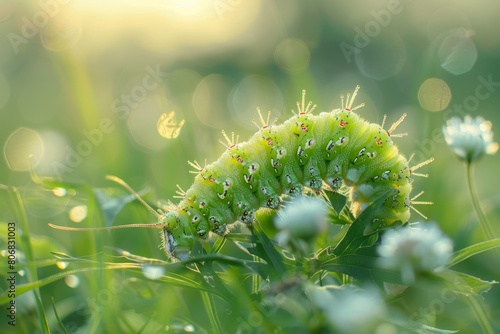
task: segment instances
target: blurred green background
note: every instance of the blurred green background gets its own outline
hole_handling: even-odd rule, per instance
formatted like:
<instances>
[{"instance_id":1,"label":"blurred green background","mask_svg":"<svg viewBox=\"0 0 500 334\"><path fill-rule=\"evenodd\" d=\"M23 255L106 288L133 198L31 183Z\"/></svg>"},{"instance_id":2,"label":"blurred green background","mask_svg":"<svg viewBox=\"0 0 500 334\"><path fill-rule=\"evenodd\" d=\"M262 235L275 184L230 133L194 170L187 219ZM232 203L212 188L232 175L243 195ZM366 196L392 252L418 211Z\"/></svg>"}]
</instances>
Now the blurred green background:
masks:
<instances>
[{"instance_id":1,"label":"blurred green background","mask_svg":"<svg viewBox=\"0 0 500 334\"><path fill-rule=\"evenodd\" d=\"M386 113L389 125L404 113L409 115L396 132L407 132L409 136L394 139L405 156L415 153L414 164L434 156L436 161L422 169L430 178L415 180L416 191L425 190L422 200L434 201L433 206L418 207L430 220L438 223L459 249L483 239L467 194L463 166L448 150L441 134L441 126L450 116L480 115L492 122L494 132L500 123L500 45L498 37L500 3L494 0L468 1L355 1L243 0L45 1L0 0L0 141L3 153L0 162L0 183L17 187L24 201L32 237L45 245L37 248L36 258L52 258L50 250L64 251L75 256L93 255L97 250L90 248L85 234L52 230L47 223L69 226L96 226L86 214L86 197L80 192L52 192L33 183L29 176L30 165L39 176L49 176L102 188L113 187L119 196L126 193L104 178L109 174L122 178L154 204L160 199L172 199L177 185L186 190L194 180L186 161L212 162L225 150L217 141L222 138L221 131L235 132L243 142L257 130L252 123L258 107L265 113L269 110L281 122L289 117L304 88L320 112L340 107L340 95L352 92L358 83L362 88L356 101L367 105L358 112L372 122L380 123ZM479 193L490 221L499 236L500 200L498 170L500 158L499 154L480 160L475 171ZM148 230L102 232L102 245L121 248L142 256L165 259L157 232ZM44 302L50 305L49 297L79 305L71 296L86 293L86 282L75 285L60 280L41 289ZM483 254L466 263L461 270L488 280L500 279L500 269L492 254ZM138 204L131 204L119 214L116 224L154 222L154 217ZM0 222L20 219L4 191L0 196ZM500 318L500 290L496 288L485 296L492 309L492 318ZM161 115L174 111L175 120L159 122ZM57 272L57 268L45 268L38 273L41 277ZM412 221L422 221L423 217L413 214Z\"/></svg>"}]
</instances>

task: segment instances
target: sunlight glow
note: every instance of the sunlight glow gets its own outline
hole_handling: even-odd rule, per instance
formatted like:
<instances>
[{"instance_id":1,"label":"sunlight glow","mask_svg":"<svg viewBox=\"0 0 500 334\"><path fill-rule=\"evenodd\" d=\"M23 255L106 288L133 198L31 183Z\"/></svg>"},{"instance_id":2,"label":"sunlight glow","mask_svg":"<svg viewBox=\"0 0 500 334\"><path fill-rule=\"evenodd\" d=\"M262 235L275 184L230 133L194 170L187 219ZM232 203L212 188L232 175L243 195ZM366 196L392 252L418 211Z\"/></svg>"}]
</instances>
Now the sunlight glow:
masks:
<instances>
[{"instance_id":1,"label":"sunlight glow","mask_svg":"<svg viewBox=\"0 0 500 334\"><path fill-rule=\"evenodd\" d=\"M74 207L70 210L69 217L71 221L79 223L80 222L86 218L87 214L87 207L84 205L79 205Z\"/></svg>"}]
</instances>

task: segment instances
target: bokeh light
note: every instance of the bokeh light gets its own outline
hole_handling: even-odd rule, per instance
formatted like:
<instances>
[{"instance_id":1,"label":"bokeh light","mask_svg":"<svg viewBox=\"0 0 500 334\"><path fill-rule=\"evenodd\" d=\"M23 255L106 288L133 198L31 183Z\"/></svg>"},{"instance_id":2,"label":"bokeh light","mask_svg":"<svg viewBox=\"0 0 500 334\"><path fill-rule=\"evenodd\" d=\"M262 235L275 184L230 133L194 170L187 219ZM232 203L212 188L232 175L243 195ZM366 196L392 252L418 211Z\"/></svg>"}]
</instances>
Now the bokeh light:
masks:
<instances>
[{"instance_id":1,"label":"bokeh light","mask_svg":"<svg viewBox=\"0 0 500 334\"><path fill-rule=\"evenodd\" d=\"M283 96L278 86L269 78L257 75L251 75L244 78L235 88L232 94L231 103L231 110L235 120L240 124L248 128L255 128L251 121L259 118L255 109L260 108L263 112L272 111L272 118L280 116L284 106Z\"/></svg>"},{"instance_id":2,"label":"bokeh light","mask_svg":"<svg viewBox=\"0 0 500 334\"><path fill-rule=\"evenodd\" d=\"M202 79L199 83L194 92L192 100L194 110L198 118L204 125L220 129L222 124L226 123L224 115L227 108L227 99L230 93L230 87L222 75L210 74Z\"/></svg>"},{"instance_id":3,"label":"bokeh light","mask_svg":"<svg viewBox=\"0 0 500 334\"><path fill-rule=\"evenodd\" d=\"M127 120L127 125L131 136L136 144L143 148L154 151L162 149L167 145L167 141L162 138L157 131L151 131L151 129L157 129L159 119L163 113L163 106L159 97L155 95L148 97L132 110Z\"/></svg>"},{"instance_id":4,"label":"bokeh light","mask_svg":"<svg viewBox=\"0 0 500 334\"><path fill-rule=\"evenodd\" d=\"M67 194L67 190L63 188L54 188L52 191L54 195L58 197L62 197L66 195Z\"/></svg>"},{"instance_id":5,"label":"bokeh light","mask_svg":"<svg viewBox=\"0 0 500 334\"><path fill-rule=\"evenodd\" d=\"M162 114L159 119L157 123L157 129L159 134L163 137L167 139L173 139L177 138L185 122L184 118L181 121L177 122L174 111L170 111L172 112Z\"/></svg>"},{"instance_id":6,"label":"bokeh light","mask_svg":"<svg viewBox=\"0 0 500 334\"><path fill-rule=\"evenodd\" d=\"M418 99L421 107L429 111L441 111L447 108L451 100L451 91L448 85L444 80L436 78L430 78L425 80L420 87L418 93Z\"/></svg>"},{"instance_id":7,"label":"bokeh light","mask_svg":"<svg viewBox=\"0 0 500 334\"><path fill-rule=\"evenodd\" d=\"M66 285L71 288L77 288L80 282L79 278L75 275L66 275L64 279Z\"/></svg>"},{"instance_id":8,"label":"bokeh light","mask_svg":"<svg viewBox=\"0 0 500 334\"><path fill-rule=\"evenodd\" d=\"M14 4L14 0L3 0L1 1L0 2L0 22L4 21L11 17L12 14L15 8Z\"/></svg>"},{"instance_id":9,"label":"bokeh light","mask_svg":"<svg viewBox=\"0 0 500 334\"><path fill-rule=\"evenodd\" d=\"M475 44L472 40L472 32L462 28L458 28L448 32L444 36L438 50L438 56L441 63L441 67L453 74L458 75L463 74L471 70L477 59L477 50Z\"/></svg>"},{"instance_id":10,"label":"bokeh light","mask_svg":"<svg viewBox=\"0 0 500 334\"><path fill-rule=\"evenodd\" d=\"M87 206L85 205L79 205L72 207L69 212L69 217L71 221L78 223L84 220L87 216Z\"/></svg>"},{"instance_id":11,"label":"bokeh light","mask_svg":"<svg viewBox=\"0 0 500 334\"><path fill-rule=\"evenodd\" d=\"M82 33L82 26L81 21L78 15L64 13L67 15L58 15L51 19L48 24L41 29L40 36L43 44L46 49L53 51L62 51L72 47L80 40Z\"/></svg>"},{"instance_id":12,"label":"bokeh light","mask_svg":"<svg viewBox=\"0 0 500 334\"><path fill-rule=\"evenodd\" d=\"M15 99L17 103L17 107L24 119L31 123L45 123L49 120L54 117L59 108L62 97L62 89L61 84L57 77L57 73L53 72L53 66L48 59L41 58L35 59L25 65L17 76L12 88L16 92Z\"/></svg>"},{"instance_id":13,"label":"bokeh light","mask_svg":"<svg viewBox=\"0 0 500 334\"><path fill-rule=\"evenodd\" d=\"M165 268L161 266L149 265L145 265L141 269L145 277L153 280L161 278L165 273Z\"/></svg>"},{"instance_id":14,"label":"bokeh light","mask_svg":"<svg viewBox=\"0 0 500 334\"><path fill-rule=\"evenodd\" d=\"M277 64L283 71L290 74L294 74L299 73L307 69L310 59L310 53L308 48L306 44L302 41L298 39L293 38L289 38L282 41L276 48L274 57Z\"/></svg>"},{"instance_id":15,"label":"bokeh light","mask_svg":"<svg viewBox=\"0 0 500 334\"><path fill-rule=\"evenodd\" d=\"M56 261L56 266L60 269L62 270L67 268L69 264L69 262L59 261L57 263Z\"/></svg>"},{"instance_id":16,"label":"bokeh light","mask_svg":"<svg viewBox=\"0 0 500 334\"><path fill-rule=\"evenodd\" d=\"M4 143L3 151L5 160L9 168L14 171L27 171L36 166L43 157L45 149L40 135L37 131L24 127L20 127L11 133Z\"/></svg>"},{"instance_id":17,"label":"bokeh light","mask_svg":"<svg viewBox=\"0 0 500 334\"><path fill-rule=\"evenodd\" d=\"M361 73L370 78L378 80L389 78L399 73L405 64L407 57L406 49L400 37L393 33L386 33L372 39L367 46L361 49L354 57L356 63Z\"/></svg>"}]
</instances>

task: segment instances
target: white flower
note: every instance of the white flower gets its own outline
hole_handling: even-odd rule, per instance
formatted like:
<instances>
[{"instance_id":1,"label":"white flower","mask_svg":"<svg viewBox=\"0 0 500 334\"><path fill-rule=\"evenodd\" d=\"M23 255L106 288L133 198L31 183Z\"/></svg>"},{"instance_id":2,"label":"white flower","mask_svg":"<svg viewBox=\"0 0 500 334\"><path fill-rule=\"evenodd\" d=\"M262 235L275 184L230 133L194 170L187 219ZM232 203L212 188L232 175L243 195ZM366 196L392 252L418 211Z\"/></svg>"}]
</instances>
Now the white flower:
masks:
<instances>
[{"instance_id":1,"label":"white flower","mask_svg":"<svg viewBox=\"0 0 500 334\"><path fill-rule=\"evenodd\" d=\"M476 160L484 154L492 154L496 153L499 147L497 143L493 141L493 133L491 130L492 124L481 117L473 118L469 116L465 116L463 123L458 117L454 117L448 120L445 126L443 126L443 131L447 144L460 159L470 162Z\"/></svg>"},{"instance_id":2,"label":"white flower","mask_svg":"<svg viewBox=\"0 0 500 334\"><path fill-rule=\"evenodd\" d=\"M320 287L313 285L306 287L306 293L315 305L322 311L335 333L374 333L378 325L384 322L386 315L386 307L378 291L372 288L365 290L351 285L347 285L340 287L330 286Z\"/></svg>"},{"instance_id":3,"label":"white flower","mask_svg":"<svg viewBox=\"0 0 500 334\"><path fill-rule=\"evenodd\" d=\"M325 219L327 212L327 206L322 200L309 197L297 197L286 205L281 216L275 219L275 226L295 238L302 239L311 239L327 228L327 223Z\"/></svg>"},{"instance_id":4,"label":"white flower","mask_svg":"<svg viewBox=\"0 0 500 334\"><path fill-rule=\"evenodd\" d=\"M418 228L406 227L387 231L382 237L382 241L377 250L381 257L380 264L384 268L401 270L402 279L404 283L409 284L415 281L415 272L431 272L444 266L448 263L453 249L452 242L449 238L444 235L435 224L430 224L423 228Z\"/></svg>"}]
</instances>

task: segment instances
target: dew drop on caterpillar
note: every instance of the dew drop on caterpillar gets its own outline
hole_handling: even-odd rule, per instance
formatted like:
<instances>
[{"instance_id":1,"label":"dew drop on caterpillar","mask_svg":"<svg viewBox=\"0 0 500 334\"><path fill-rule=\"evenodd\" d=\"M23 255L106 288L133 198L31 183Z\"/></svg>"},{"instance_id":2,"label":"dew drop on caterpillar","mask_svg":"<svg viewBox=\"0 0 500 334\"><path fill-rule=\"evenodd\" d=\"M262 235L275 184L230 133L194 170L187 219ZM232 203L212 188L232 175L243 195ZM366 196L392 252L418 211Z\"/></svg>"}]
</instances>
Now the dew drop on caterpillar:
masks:
<instances>
[{"instance_id":1,"label":"dew drop on caterpillar","mask_svg":"<svg viewBox=\"0 0 500 334\"><path fill-rule=\"evenodd\" d=\"M359 87L358 85L353 94L346 97L341 96L341 108L316 115L312 113L317 105L305 104L305 91L303 91L301 103L297 102L297 112L282 124L269 123L270 114L265 121L258 109L261 126L254 122L260 128L248 141L239 143L232 133L231 138L223 131L225 151L215 162L202 166L197 162L189 162L196 175L192 186L186 191L177 191L180 202L174 206L171 202L166 212L153 210L123 181L115 177L107 177L121 184L135 195L158 219L158 223L117 226L113 228L141 227L162 229L162 242L168 256L173 260L183 260L189 258L195 239L206 239L211 231L222 237L228 233L228 226L237 221L252 224L255 212L260 208L278 209L283 195L294 196L301 194L305 186L316 191L324 187L337 192L343 187L348 189L352 212L356 217L381 194L389 190L393 192L372 218L372 229L390 226L398 222L407 223L412 209L422 215L413 205L431 203L416 201L421 193L411 198L413 176L427 176L414 172L434 159L427 160L410 168L409 161L399 152L391 137L400 137L404 135L392 133L407 115L404 115L387 130L384 129L385 117L381 125L367 122L354 111L365 105L353 106ZM52 225L56 229L83 230ZM109 228L83 228L84 230Z\"/></svg>"}]
</instances>

